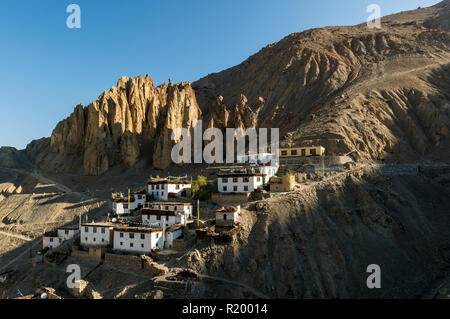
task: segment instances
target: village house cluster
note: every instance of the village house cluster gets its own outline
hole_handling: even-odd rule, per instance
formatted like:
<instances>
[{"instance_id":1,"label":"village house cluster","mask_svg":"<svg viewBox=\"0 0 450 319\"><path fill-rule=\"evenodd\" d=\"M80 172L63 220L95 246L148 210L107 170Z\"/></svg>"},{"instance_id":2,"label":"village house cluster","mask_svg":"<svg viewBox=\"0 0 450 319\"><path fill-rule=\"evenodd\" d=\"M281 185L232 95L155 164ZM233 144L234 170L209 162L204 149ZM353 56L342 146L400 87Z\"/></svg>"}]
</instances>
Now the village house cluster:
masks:
<instances>
[{"instance_id":1,"label":"village house cluster","mask_svg":"<svg viewBox=\"0 0 450 319\"><path fill-rule=\"evenodd\" d=\"M91 248L133 253L149 253L155 250L171 249L175 241L183 237L183 230L199 216L194 216L192 200L192 178L185 177L155 177L151 176L145 188L125 194L121 193L113 193L111 199L111 214L105 222L87 222L74 226L65 226L44 234L42 247L55 248L59 246L65 241L79 235L81 247L87 249ZM215 187L211 200L218 202L238 202L242 197L235 197L239 195L247 196L251 193L264 188L272 192L291 191L295 185L295 177L290 174L279 174L279 163L272 161L273 153L247 154L238 159L239 164L231 166L215 167L216 172ZM216 210L215 223L217 228L225 229L233 226L238 222L240 213L240 205L236 206L224 206ZM325 148L320 147L304 147L280 148L278 156L284 158L315 156L324 156Z\"/></svg>"}]
</instances>

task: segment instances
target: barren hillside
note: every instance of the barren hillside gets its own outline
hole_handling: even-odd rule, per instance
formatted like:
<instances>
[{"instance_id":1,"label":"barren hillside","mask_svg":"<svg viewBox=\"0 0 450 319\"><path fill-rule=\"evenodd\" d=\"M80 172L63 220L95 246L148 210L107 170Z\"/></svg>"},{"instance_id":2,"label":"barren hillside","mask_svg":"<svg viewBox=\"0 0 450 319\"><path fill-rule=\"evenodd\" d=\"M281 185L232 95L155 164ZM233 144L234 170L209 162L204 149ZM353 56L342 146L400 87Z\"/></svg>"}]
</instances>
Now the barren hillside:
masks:
<instances>
[{"instance_id":1,"label":"barren hillside","mask_svg":"<svg viewBox=\"0 0 450 319\"><path fill-rule=\"evenodd\" d=\"M212 245L206 242L200 244L185 257L185 265L201 273L221 277L247 285L264 295L276 298L415 298L423 296L433 282L446 273L450 260L450 244L447 232L450 222L450 217L446 201L450 190L424 176L384 176L370 167L331 178L327 181L303 185L299 191L277 196L259 203L252 203L242 218L243 229L237 239L230 245ZM247 289L211 286L204 283L206 287L199 288L209 297L246 297ZM367 274L366 269L369 264L379 264L382 272L382 289L368 289L366 285Z\"/></svg>"}]
</instances>

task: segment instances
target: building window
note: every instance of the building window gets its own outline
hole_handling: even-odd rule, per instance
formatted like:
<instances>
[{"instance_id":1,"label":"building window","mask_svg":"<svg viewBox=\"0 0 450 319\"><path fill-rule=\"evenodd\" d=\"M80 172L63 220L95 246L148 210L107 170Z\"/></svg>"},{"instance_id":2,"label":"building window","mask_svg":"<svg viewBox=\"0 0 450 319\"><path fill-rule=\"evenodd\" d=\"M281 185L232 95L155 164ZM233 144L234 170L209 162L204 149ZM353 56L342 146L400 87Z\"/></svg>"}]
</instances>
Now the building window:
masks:
<instances>
[{"instance_id":1,"label":"building window","mask_svg":"<svg viewBox=\"0 0 450 319\"><path fill-rule=\"evenodd\" d=\"M152 185L151 188L151 190L154 190L154 185Z\"/></svg>"},{"instance_id":2,"label":"building window","mask_svg":"<svg viewBox=\"0 0 450 319\"><path fill-rule=\"evenodd\" d=\"M159 190L159 185L156 185L156 189Z\"/></svg>"},{"instance_id":3,"label":"building window","mask_svg":"<svg viewBox=\"0 0 450 319\"><path fill-rule=\"evenodd\" d=\"M87 227L85 227L85 232L87 233L89 228Z\"/></svg>"},{"instance_id":4,"label":"building window","mask_svg":"<svg viewBox=\"0 0 450 319\"><path fill-rule=\"evenodd\" d=\"M248 186L244 186L244 191L248 191Z\"/></svg>"},{"instance_id":5,"label":"building window","mask_svg":"<svg viewBox=\"0 0 450 319\"><path fill-rule=\"evenodd\" d=\"M124 236L124 234L122 233L120 233L120 238L123 238Z\"/></svg>"},{"instance_id":6,"label":"building window","mask_svg":"<svg viewBox=\"0 0 450 319\"><path fill-rule=\"evenodd\" d=\"M142 199L142 195L138 195L138 199Z\"/></svg>"},{"instance_id":7,"label":"building window","mask_svg":"<svg viewBox=\"0 0 450 319\"><path fill-rule=\"evenodd\" d=\"M226 191L227 191L227 186L223 186L223 190Z\"/></svg>"},{"instance_id":8,"label":"building window","mask_svg":"<svg viewBox=\"0 0 450 319\"><path fill-rule=\"evenodd\" d=\"M134 233L129 233L129 237L130 239L134 239Z\"/></svg>"},{"instance_id":9,"label":"building window","mask_svg":"<svg viewBox=\"0 0 450 319\"><path fill-rule=\"evenodd\" d=\"M161 196L164 196L164 192L161 192Z\"/></svg>"},{"instance_id":10,"label":"building window","mask_svg":"<svg viewBox=\"0 0 450 319\"><path fill-rule=\"evenodd\" d=\"M67 230L65 230L65 234L68 235L69 233L69 231Z\"/></svg>"},{"instance_id":11,"label":"building window","mask_svg":"<svg viewBox=\"0 0 450 319\"><path fill-rule=\"evenodd\" d=\"M130 247L134 247L134 244L132 243L130 243Z\"/></svg>"},{"instance_id":12,"label":"building window","mask_svg":"<svg viewBox=\"0 0 450 319\"><path fill-rule=\"evenodd\" d=\"M95 226L93 229L93 233L97 233L97 228Z\"/></svg>"},{"instance_id":13,"label":"building window","mask_svg":"<svg viewBox=\"0 0 450 319\"><path fill-rule=\"evenodd\" d=\"M85 237L85 241L87 242L88 241L88 237Z\"/></svg>"},{"instance_id":14,"label":"building window","mask_svg":"<svg viewBox=\"0 0 450 319\"><path fill-rule=\"evenodd\" d=\"M156 218L157 220L161 220L161 216L157 216Z\"/></svg>"},{"instance_id":15,"label":"building window","mask_svg":"<svg viewBox=\"0 0 450 319\"><path fill-rule=\"evenodd\" d=\"M94 243L96 240L95 236L93 239Z\"/></svg>"},{"instance_id":16,"label":"building window","mask_svg":"<svg viewBox=\"0 0 450 319\"><path fill-rule=\"evenodd\" d=\"M237 186L233 186L233 191L235 191L235 193L238 189L238 187Z\"/></svg>"},{"instance_id":17,"label":"building window","mask_svg":"<svg viewBox=\"0 0 450 319\"><path fill-rule=\"evenodd\" d=\"M156 192L156 196L159 196L159 192Z\"/></svg>"},{"instance_id":18,"label":"building window","mask_svg":"<svg viewBox=\"0 0 450 319\"><path fill-rule=\"evenodd\" d=\"M257 182L260 182L260 177L257 177Z\"/></svg>"},{"instance_id":19,"label":"building window","mask_svg":"<svg viewBox=\"0 0 450 319\"><path fill-rule=\"evenodd\" d=\"M238 178L236 177L234 177L233 180L234 183L238 182Z\"/></svg>"},{"instance_id":20,"label":"building window","mask_svg":"<svg viewBox=\"0 0 450 319\"><path fill-rule=\"evenodd\" d=\"M222 219L226 220L227 219L227 215L225 213L223 216L224 218Z\"/></svg>"},{"instance_id":21,"label":"building window","mask_svg":"<svg viewBox=\"0 0 450 319\"><path fill-rule=\"evenodd\" d=\"M177 191L179 188L180 190L180 185L178 183L176 186Z\"/></svg>"},{"instance_id":22,"label":"building window","mask_svg":"<svg viewBox=\"0 0 450 319\"><path fill-rule=\"evenodd\" d=\"M140 237L141 239L145 239L145 234L141 234Z\"/></svg>"},{"instance_id":23,"label":"building window","mask_svg":"<svg viewBox=\"0 0 450 319\"><path fill-rule=\"evenodd\" d=\"M315 149L311 149L310 152L311 155L316 155L316 150Z\"/></svg>"},{"instance_id":24,"label":"building window","mask_svg":"<svg viewBox=\"0 0 450 319\"><path fill-rule=\"evenodd\" d=\"M228 178L222 178L222 182L225 183L229 182L228 181Z\"/></svg>"},{"instance_id":25,"label":"building window","mask_svg":"<svg viewBox=\"0 0 450 319\"><path fill-rule=\"evenodd\" d=\"M159 238L159 233L156 233L156 238Z\"/></svg>"},{"instance_id":26,"label":"building window","mask_svg":"<svg viewBox=\"0 0 450 319\"><path fill-rule=\"evenodd\" d=\"M303 147L302 150L302 156L306 156L306 151Z\"/></svg>"},{"instance_id":27,"label":"building window","mask_svg":"<svg viewBox=\"0 0 450 319\"><path fill-rule=\"evenodd\" d=\"M128 209L128 204L123 204L123 208L126 209Z\"/></svg>"},{"instance_id":28,"label":"building window","mask_svg":"<svg viewBox=\"0 0 450 319\"><path fill-rule=\"evenodd\" d=\"M105 234L105 228L101 228L101 233L104 234Z\"/></svg>"},{"instance_id":29,"label":"building window","mask_svg":"<svg viewBox=\"0 0 450 319\"><path fill-rule=\"evenodd\" d=\"M141 244L141 248L144 248L144 244Z\"/></svg>"},{"instance_id":30,"label":"building window","mask_svg":"<svg viewBox=\"0 0 450 319\"><path fill-rule=\"evenodd\" d=\"M50 238L50 242L53 242L53 238Z\"/></svg>"},{"instance_id":31,"label":"building window","mask_svg":"<svg viewBox=\"0 0 450 319\"><path fill-rule=\"evenodd\" d=\"M284 156L288 155L287 154L287 151L281 151L281 155Z\"/></svg>"},{"instance_id":32,"label":"building window","mask_svg":"<svg viewBox=\"0 0 450 319\"><path fill-rule=\"evenodd\" d=\"M103 237L102 240L103 243L105 241Z\"/></svg>"},{"instance_id":33,"label":"building window","mask_svg":"<svg viewBox=\"0 0 450 319\"><path fill-rule=\"evenodd\" d=\"M120 246L123 246L123 242L120 242Z\"/></svg>"},{"instance_id":34,"label":"building window","mask_svg":"<svg viewBox=\"0 0 450 319\"><path fill-rule=\"evenodd\" d=\"M249 182L249 178L248 177L244 177L243 180L243 182Z\"/></svg>"},{"instance_id":35,"label":"building window","mask_svg":"<svg viewBox=\"0 0 450 319\"><path fill-rule=\"evenodd\" d=\"M297 155L297 150L292 150L291 153L291 155Z\"/></svg>"}]
</instances>

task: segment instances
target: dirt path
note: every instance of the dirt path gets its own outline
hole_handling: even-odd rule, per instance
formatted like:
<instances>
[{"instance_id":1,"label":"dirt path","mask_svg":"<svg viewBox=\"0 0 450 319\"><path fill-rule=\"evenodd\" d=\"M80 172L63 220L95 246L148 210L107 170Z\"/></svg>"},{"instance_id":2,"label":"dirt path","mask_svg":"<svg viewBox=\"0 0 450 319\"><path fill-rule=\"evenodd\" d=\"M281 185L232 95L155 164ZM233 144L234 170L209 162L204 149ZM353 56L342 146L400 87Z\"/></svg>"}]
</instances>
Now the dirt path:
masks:
<instances>
[{"instance_id":1,"label":"dirt path","mask_svg":"<svg viewBox=\"0 0 450 319\"><path fill-rule=\"evenodd\" d=\"M11 260L6 264L2 266L0 266L0 271L3 271L7 269L10 265L14 263L18 260L23 257L27 254L29 254L30 249L32 249L36 246L41 244L41 241L37 240L36 243L32 244L31 247L27 248L22 246L21 248L25 250L20 254Z\"/></svg>"},{"instance_id":2,"label":"dirt path","mask_svg":"<svg viewBox=\"0 0 450 319\"><path fill-rule=\"evenodd\" d=\"M52 186L58 189L63 192L70 193L76 193L71 190L71 189L64 185L58 183L50 179L43 176L39 173L35 171L31 172L31 174L34 178L35 178L41 183L51 186Z\"/></svg>"},{"instance_id":3,"label":"dirt path","mask_svg":"<svg viewBox=\"0 0 450 319\"><path fill-rule=\"evenodd\" d=\"M241 287L249 291L259 298L264 299L270 299L270 298L259 291L245 284L240 282L234 281L220 277L205 275L198 274L199 278L222 282L227 284L236 285Z\"/></svg>"},{"instance_id":4,"label":"dirt path","mask_svg":"<svg viewBox=\"0 0 450 319\"><path fill-rule=\"evenodd\" d=\"M19 234L17 234L6 232L0 230L0 235L3 235L16 238L26 241L31 241L34 240L30 238Z\"/></svg>"},{"instance_id":5,"label":"dirt path","mask_svg":"<svg viewBox=\"0 0 450 319\"><path fill-rule=\"evenodd\" d=\"M414 73L426 70L443 66L449 63L449 60L444 60L443 62L435 63L430 64L425 66L398 72L390 73L383 73L383 75L379 77L373 78L366 81L361 82L349 87L346 94L350 96L354 94L362 92L362 88L367 88L372 85L378 82L384 82L390 79L408 74Z\"/></svg>"}]
</instances>

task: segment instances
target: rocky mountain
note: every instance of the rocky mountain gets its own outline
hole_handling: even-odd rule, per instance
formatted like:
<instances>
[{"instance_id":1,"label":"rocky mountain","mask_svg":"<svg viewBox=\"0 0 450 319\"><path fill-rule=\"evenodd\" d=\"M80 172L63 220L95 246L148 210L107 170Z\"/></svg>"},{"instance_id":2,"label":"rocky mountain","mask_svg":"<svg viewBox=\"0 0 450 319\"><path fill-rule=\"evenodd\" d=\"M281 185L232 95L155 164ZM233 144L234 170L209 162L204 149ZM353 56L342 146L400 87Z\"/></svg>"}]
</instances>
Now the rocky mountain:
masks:
<instances>
[{"instance_id":1,"label":"rocky mountain","mask_svg":"<svg viewBox=\"0 0 450 319\"><path fill-rule=\"evenodd\" d=\"M251 287L260 293L271 298L415 298L424 297L431 285L443 275L448 267L450 253L446 231L450 221L445 201L448 196L448 188L425 176L384 176L370 167L338 176L325 182L302 185L301 189L252 204L241 218L241 229L238 236L229 244L212 244L206 239L184 256L185 265L200 273L222 278ZM248 290L232 287L207 285L199 288L200 293L211 298L249 298ZM378 264L381 270L381 289L367 289L367 265Z\"/></svg>"},{"instance_id":2,"label":"rocky mountain","mask_svg":"<svg viewBox=\"0 0 450 319\"><path fill-rule=\"evenodd\" d=\"M133 78L123 77L118 81L117 85L99 96L98 100L84 108L80 105L76 106L70 117L60 122L54 130L48 143L41 141L38 147L35 142L30 144L27 149L32 154L39 154L39 149L44 149L45 155L37 160L41 167L53 167L57 170L68 171L76 170L87 175L99 175L105 172L114 165L121 164L131 167L144 155L152 154L151 149L156 154L153 158L153 166L165 169L170 162L171 140L171 130L178 127L191 128L201 116L201 112L197 104L194 92L189 83L181 83L174 85L170 83L155 87L150 76Z\"/></svg>"},{"instance_id":3,"label":"rocky mountain","mask_svg":"<svg viewBox=\"0 0 450 319\"><path fill-rule=\"evenodd\" d=\"M450 1L446 0L432 7L405 12L382 18L382 29L369 29L366 24L348 27L327 27L291 34L280 41L269 45L239 65L207 76L193 83L167 84L155 87L150 77L121 78L115 87L99 96L98 100L85 107L78 105L70 116L58 124L49 140L34 141L27 148L27 154L39 168L96 175L100 175L118 164L129 168L141 160L158 169L166 169L170 166L171 133L174 128L181 127L192 128L200 118L210 127L279 127L282 144L320 144L325 146L328 154L341 154L355 150L362 161L414 161L426 159L442 160L450 156L449 134L450 130L450 83L449 79L450 45L449 13Z\"/></svg>"}]
</instances>

